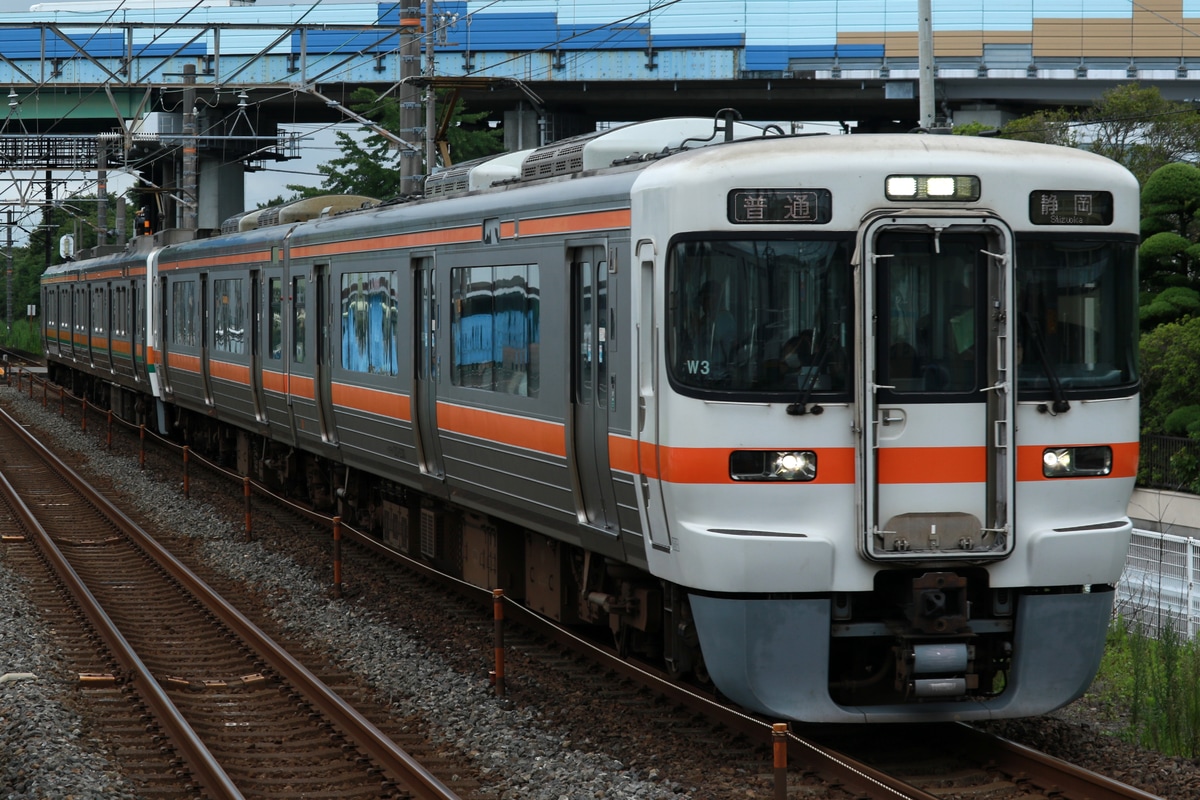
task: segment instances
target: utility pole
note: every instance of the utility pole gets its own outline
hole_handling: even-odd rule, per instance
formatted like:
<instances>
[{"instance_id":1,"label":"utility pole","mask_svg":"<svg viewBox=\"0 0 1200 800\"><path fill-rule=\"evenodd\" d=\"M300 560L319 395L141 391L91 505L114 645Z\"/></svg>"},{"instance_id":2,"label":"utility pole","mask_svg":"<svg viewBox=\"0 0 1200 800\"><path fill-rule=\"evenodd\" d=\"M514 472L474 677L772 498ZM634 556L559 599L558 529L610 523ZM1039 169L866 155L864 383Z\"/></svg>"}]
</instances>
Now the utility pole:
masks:
<instances>
[{"instance_id":1,"label":"utility pole","mask_svg":"<svg viewBox=\"0 0 1200 800\"><path fill-rule=\"evenodd\" d=\"M180 200L183 206L181 227L185 230L195 231L198 227L198 169L196 107L196 92L195 88L196 68L195 64L184 64L183 122L182 168L181 195Z\"/></svg>"},{"instance_id":2,"label":"utility pole","mask_svg":"<svg viewBox=\"0 0 1200 800\"><path fill-rule=\"evenodd\" d=\"M425 111L425 172L427 176L433 173L436 162L435 140L436 134L435 92L433 82L435 70L435 22L433 0L424 0L425 4L425 76L429 81L426 88Z\"/></svg>"},{"instance_id":3,"label":"utility pole","mask_svg":"<svg viewBox=\"0 0 1200 800\"><path fill-rule=\"evenodd\" d=\"M935 123L934 112L935 105L934 88L934 66L931 0L918 0L919 30L918 48L919 62L919 126L926 130L932 129Z\"/></svg>"},{"instance_id":4,"label":"utility pole","mask_svg":"<svg viewBox=\"0 0 1200 800\"><path fill-rule=\"evenodd\" d=\"M12 331L12 288L13 266L13 211L10 207L7 211L7 260L6 283L6 311L7 330Z\"/></svg>"},{"instance_id":5,"label":"utility pole","mask_svg":"<svg viewBox=\"0 0 1200 800\"><path fill-rule=\"evenodd\" d=\"M420 6L402 9L401 18L401 67L402 83L398 90L400 129L400 137L410 142L416 142L420 119L419 111L420 105L418 91L406 80L420 76L420 53L417 35L420 25ZM421 173L418 161L420 150L410 144L410 148L404 148L401 153L401 193L406 195L416 193L419 187L418 179Z\"/></svg>"}]
</instances>

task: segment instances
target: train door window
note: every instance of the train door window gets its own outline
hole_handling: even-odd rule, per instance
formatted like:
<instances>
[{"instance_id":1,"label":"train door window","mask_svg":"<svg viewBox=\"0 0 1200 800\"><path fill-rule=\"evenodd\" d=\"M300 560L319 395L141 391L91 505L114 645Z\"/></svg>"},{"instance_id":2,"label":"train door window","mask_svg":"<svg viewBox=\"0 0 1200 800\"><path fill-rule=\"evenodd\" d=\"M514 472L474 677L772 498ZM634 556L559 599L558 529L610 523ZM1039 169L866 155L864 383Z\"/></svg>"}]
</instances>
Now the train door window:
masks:
<instances>
[{"instance_id":1,"label":"train door window","mask_svg":"<svg viewBox=\"0 0 1200 800\"><path fill-rule=\"evenodd\" d=\"M245 353L245 309L243 295L244 280L240 278L213 280L214 294L214 348L219 351L239 355Z\"/></svg>"},{"instance_id":2,"label":"train door window","mask_svg":"<svg viewBox=\"0 0 1200 800\"><path fill-rule=\"evenodd\" d=\"M197 324L196 285L195 281L187 280L172 283L171 304L171 340L174 344L191 347L197 347Z\"/></svg>"},{"instance_id":3,"label":"train door window","mask_svg":"<svg viewBox=\"0 0 1200 800\"><path fill-rule=\"evenodd\" d=\"M111 332L114 338L122 336L122 325L124 316L122 305L124 301L124 289L120 285L112 288L111 327Z\"/></svg>"},{"instance_id":4,"label":"train door window","mask_svg":"<svg viewBox=\"0 0 1200 800\"><path fill-rule=\"evenodd\" d=\"M270 359L278 360L282 358L282 312L282 278L270 278L269 283L269 307L270 319L269 328L268 355Z\"/></svg>"},{"instance_id":5,"label":"train door window","mask_svg":"<svg viewBox=\"0 0 1200 800\"><path fill-rule=\"evenodd\" d=\"M392 376L398 374L396 328L398 311L395 290L395 274L391 272L357 272L343 274L341 278L341 361L343 368L351 371Z\"/></svg>"},{"instance_id":6,"label":"train door window","mask_svg":"<svg viewBox=\"0 0 1200 800\"><path fill-rule=\"evenodd\" d=\"M293 356L293 363L305 363L306 331L306 301L307 281L306 277L294 277L292 287L293 311L292 342Z\"/></svg>"},{"instance_id":7,"label":"train door window","mask_svg":"<svg viewBox=\"0 0 1200 800\"><path fill-rule=\"evenodd\" d=\"M540 370L538 362L540 327L539 269L536 264L522 265L472 267L452 270L451 337L452 383L456 385L530 397L536 396L539 388Z\"/></svg>"},{"instance_id":8,"label":"train door window","mask_svg":"<svg viewBox=\"0 0 1200 800\"><path fill-rule=\"evenodd\" d=\"M891 257L881 260L883 276L878 283L881 350L877 366L880 382L899 392L971 392L982 385L976 344L982 321L976 313L980 291L978 276L982 274L981 254L987 243L981 234L944 235L935 241L927 235L897 232L880 235L877 248Z\"/></svg>"},{"instance_id":9,"label":"train door window","mask_svg":"<svg viewBox=\"0 0 1200 800\"><path fill-rule=\"evenodd\" d=\"M85 288L81 288L75 293L74 304L75 319L74 330L81 342L86 343L88 332L88 322L90 314L89 294Z\"/></svg>"}]
</instances>

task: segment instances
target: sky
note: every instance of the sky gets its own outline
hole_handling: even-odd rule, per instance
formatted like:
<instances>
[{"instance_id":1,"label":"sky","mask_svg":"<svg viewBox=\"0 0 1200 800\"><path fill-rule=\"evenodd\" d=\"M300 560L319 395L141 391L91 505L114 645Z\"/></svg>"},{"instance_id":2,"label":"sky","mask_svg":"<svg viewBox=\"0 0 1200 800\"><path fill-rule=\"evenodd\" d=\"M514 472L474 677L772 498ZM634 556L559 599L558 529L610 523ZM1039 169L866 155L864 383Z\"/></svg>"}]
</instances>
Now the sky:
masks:
<instances>
[{"instance_id":1,"label":"sky","mask_svg":"<svg viewBox=\"0 0 1200 800\"><path fill-rule=\"evenodd\" d=\"M287 198L292 193L285 187L290 184L319 186L322 178L316 170L317 166L330 160L337 155L334 133L327 126L295 125L288 129L301 131L305 137L301 144L301 158L293 161L271 162L261 171L246 174L245 203L247 209L252 209L263 203L282 195ZM30 173L16 176L0 173L0 201L10 201L33 195L40 201L42 189L36 185L30 185ZM23 13L40 0L0 0L0 22L4 13ZM72 191L88 194L95 194L95 173L77 174L73 177L85 179L71 181ZM108 193L114 195L130 187L134 179L122 175L109 174ZM19 231L14 234L14 242L20 244L28 234ZM258 0L259 5L275 4L291 0ZM360 126L350 123L341 127L348 132L355 132ZM165 0L164 5L179 5L182 0ZM70 0L54 0L68 5ZM335 2L339 0L319 0L324 3ZM115 7L121 0L112 0ZM0 247L5 243L0 238Z\"/></svg>"}]
</instances>

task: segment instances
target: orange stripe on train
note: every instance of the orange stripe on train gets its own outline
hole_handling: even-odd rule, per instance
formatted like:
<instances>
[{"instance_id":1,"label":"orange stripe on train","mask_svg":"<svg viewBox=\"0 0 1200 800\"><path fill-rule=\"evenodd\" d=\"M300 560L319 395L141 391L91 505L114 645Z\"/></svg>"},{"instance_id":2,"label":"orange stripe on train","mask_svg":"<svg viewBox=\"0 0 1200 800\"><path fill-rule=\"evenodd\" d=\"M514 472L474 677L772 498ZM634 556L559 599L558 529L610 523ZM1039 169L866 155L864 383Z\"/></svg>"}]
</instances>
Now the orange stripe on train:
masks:
<instances>
[{"instance_id":1,"label":"orange stripe on train","mask_svg":"<svg viewBox=\"0 0 1200 800\"><path fill-rule=\"evenodd\" d=\"M546 421L442 403L437 404L438 425L440 429L562 457L566 455L565 438L565 428L562 423Z\"/></svg>"},{"instance_id":2,"label":"orange stripe on train","mask_svg":"<svg viewBox=\"0 0 1200 800\"><path fill-rule=\"evenodd\" d=\"M405 421L411 421L410 400L408 396L394 392L338 383L333 383L332 388L332 401L336 406L350 408L385 417Z\"/></svg>"}]
</instances>

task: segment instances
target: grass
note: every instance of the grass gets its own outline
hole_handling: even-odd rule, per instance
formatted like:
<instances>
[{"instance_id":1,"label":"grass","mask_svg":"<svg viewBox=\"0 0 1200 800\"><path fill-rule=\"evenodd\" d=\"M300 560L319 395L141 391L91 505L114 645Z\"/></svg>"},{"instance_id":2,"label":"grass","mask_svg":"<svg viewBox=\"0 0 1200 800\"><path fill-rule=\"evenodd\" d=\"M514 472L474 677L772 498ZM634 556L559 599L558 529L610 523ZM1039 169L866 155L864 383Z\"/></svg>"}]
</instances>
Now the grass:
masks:
<instances>
[{"instance_id":1,"label":"grass","mask_svg":"<svg viewBox=\"0 0 1200 800\"><path fill-rule=\"evenodd\" d=\"M10 329L0 323L0 346L10 349L41 356L43 350L39 320L24 320L15 320Z\"/></svg>"},{"instance_id":2,"label":"grass","mask_svg":"<svg viewBox=\"0 0 1200 800\"><path fill-rule=\"evenodd\" d=\"M1200 756L1200 644L1175 628L1169 616L1156 637L1140 623L1117 619L1110 628L1107 645L1100 669L1090 693L1107 715L1118 721L1117 733L1124 740L1169 756L1179 756L1194 759Z\"/></svg>"}]
</instances>

